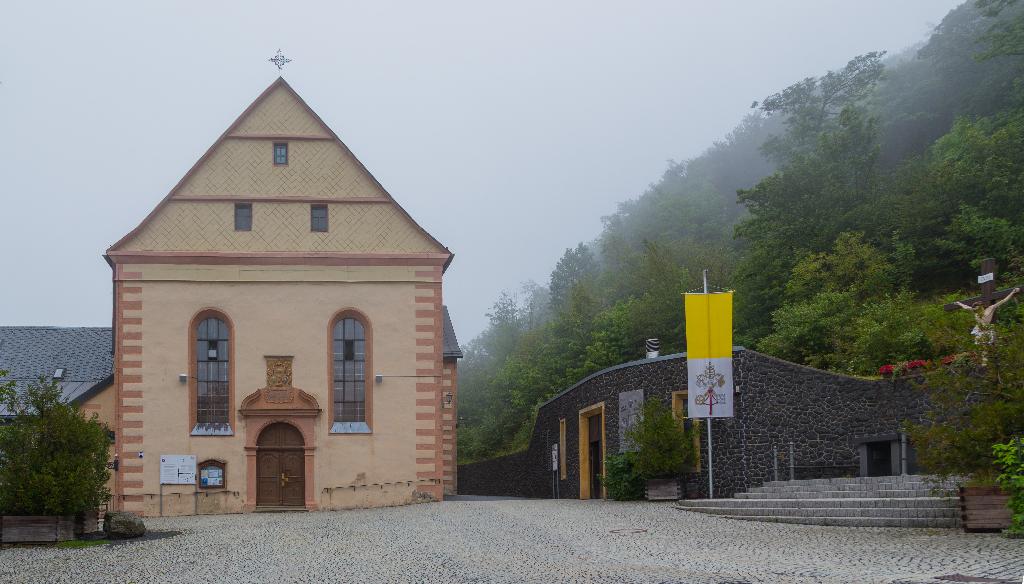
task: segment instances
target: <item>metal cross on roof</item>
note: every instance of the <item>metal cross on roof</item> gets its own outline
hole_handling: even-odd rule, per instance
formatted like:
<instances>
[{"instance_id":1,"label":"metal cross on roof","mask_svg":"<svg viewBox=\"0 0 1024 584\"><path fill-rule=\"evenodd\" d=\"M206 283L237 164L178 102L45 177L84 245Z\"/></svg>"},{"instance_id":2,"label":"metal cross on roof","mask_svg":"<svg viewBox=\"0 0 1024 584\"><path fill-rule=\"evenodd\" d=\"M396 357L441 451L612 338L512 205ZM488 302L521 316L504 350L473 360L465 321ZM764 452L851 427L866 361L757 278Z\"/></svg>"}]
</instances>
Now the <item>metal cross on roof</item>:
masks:
<instances>
[{"instance_id":1,"label":"metal cross on roof","mask_svg":"<svg viewBox=\"0 0 1024 584\"><path fill-rule=\"evenodd\" d=\"M273 63L280 70L288 63L292 60L287 58L282 54L282 52L279 48L274 57L267 60Z\"/></svg>"}]
</instances>

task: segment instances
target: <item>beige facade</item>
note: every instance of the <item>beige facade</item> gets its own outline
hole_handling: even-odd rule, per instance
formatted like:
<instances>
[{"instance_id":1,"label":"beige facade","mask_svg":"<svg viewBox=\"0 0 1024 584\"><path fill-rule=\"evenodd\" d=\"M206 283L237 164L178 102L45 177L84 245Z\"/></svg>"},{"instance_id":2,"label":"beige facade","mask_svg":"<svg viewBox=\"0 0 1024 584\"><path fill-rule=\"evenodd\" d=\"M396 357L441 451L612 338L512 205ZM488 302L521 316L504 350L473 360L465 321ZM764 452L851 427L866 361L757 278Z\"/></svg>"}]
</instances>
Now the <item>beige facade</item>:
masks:
<instances>
[{"instance_id":1,"label":"beige facade","mask_svg":"<svg viewBox=\"0 0 1024 584\"><path fill-rule=\"evenodd\" d=\"M443 358L442 279L452 253L417 225L283 80L279 79L235 122L141 225L107 251L115 282L115 377L112 406L119 466L114 483L114 507L154 515L252 511L280 492L282 505L322 509L391 505L438 499L454 491L454 397L456 390L456 360ZM204 347L195 335L207 317L226 323L229 339L216 358L227 379L227 421L204 425L197 404ZM342 350L333 336L336 321L355 318L365 329L363 403L343 417L336 401L341 374L334 371ZM215 488L160 484L160 455L190 455L224 468L224 482ZM312 231L310 213L312 206L326 205L328 231ZM236 202L251 205L251 229L235 230ZM270 444L268 436L283 425L294 442ZM287 144L287 164L274 163L277 144Z\"/></svg>"}]
</instances>

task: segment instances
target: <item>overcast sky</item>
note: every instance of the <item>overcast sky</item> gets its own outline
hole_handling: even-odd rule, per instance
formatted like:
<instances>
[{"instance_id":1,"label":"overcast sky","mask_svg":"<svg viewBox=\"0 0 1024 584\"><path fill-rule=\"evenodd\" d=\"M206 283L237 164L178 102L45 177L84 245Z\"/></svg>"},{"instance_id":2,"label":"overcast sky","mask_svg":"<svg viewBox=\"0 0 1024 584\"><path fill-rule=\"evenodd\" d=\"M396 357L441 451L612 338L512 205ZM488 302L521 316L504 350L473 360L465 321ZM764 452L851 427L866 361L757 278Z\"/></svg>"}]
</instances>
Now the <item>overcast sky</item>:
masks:
<instances>
[{"instance_id":1,"label":"overcast sky","mask_svg":"<svg viewBox=\"0 0 1024 584\"><path fill-rule=\"evenodd\" d=\"M26 1L5 3L0 24L0 258L0 325L110 325L110 269L101 257L106 248L136 226L235 118L279 73L267 60L280 47L293 61L282 73L411 215L457 255L445 278L444 293L461 340L468 341L486 326L486 311L501 291L531 279L543 284L564 249L597 236L602 218L659 178L669 160L693 157L725 134L748 112L751 102L805 77L844 65L852 57L871 50L897 51L923 39L958 0L867 0L611 2L288 2L68 2L63 5Z\"/></svg>"}]
</instances>

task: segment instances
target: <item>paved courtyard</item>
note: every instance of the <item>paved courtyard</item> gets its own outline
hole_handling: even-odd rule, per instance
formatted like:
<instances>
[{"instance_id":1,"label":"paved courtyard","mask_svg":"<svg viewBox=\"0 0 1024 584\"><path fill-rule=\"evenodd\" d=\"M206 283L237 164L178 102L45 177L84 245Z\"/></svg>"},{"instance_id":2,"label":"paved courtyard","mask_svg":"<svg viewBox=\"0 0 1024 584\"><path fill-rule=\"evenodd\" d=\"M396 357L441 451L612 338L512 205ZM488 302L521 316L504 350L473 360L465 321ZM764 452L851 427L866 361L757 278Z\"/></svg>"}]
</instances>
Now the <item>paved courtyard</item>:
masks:
<instances>
[{"instance_id":1,"label":"paved courtyard","mask_svg":"<svg viewBox=\"0 0 1024 584\"><path fill-rule=\"evenodd\" d=\"M914 530L824 527L744 522L676 510L670 504L523 500L477 500L382 509L332 512L233 515L146 519L150 530L179 530L181 535L149 541L81 549L15 548L0 550L0 582L179 582L191 584L213 582L499 582L818 583L943 583L936 576L957 574L995 578L1016 584L1024 574L1024 542L991 535L967 535L951 530Z\"/></svg>"}]
</instances>

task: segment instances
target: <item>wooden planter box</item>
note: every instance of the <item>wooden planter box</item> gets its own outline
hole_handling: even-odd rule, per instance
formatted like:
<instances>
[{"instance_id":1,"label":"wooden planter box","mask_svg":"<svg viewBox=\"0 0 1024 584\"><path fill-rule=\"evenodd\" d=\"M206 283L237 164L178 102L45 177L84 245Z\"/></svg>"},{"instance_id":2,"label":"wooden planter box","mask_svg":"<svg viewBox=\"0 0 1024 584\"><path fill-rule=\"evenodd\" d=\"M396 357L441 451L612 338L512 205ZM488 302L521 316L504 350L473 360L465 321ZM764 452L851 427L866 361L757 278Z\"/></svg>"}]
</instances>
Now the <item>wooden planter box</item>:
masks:
<instances>
[{"instance_id":1,"label":"wooden planter box","mask_svg":"<svg viewBox=\"0 0 1024 584\"><path fill-rule=\"evenodd\" d=\"M75 526L74 533L76 537L80 536L87 533L92 533L98 531L102 531L102 527L99 520L99 511L84 512L75 517Z\"/></svg>"},{"instance_id":2,"label":"wooden planter box","mask_svg":"<svg viewBox=\"0 0 1024 584\"><path fill-rule=\"evenodd\" d=\"M670 478L666 479L648 479L646 482L646 498L650 501L665 501L670 500L675 501L682 498L680 486L680 481L676 478Z\"/></svg>"},{"instance_id":3,"label":"wooden planter box","mask_svg":"<svg viewBox=\"0 0 1024 584\"><path fill-rule=\"evenodd\" d=\"M0 520L0 543L39 543L65 541L74 539L75 520L74 516L2 516Z\"/></svg>"},{"instance_id":4,"label":"wooden planter box","mask_svg":"<svg viewBox=\"0 0 1024 584\"><path fill-rule=\"evenodd\" d=\"M960 502L962 526L965 532L999 531L1010 527L1012 517L1011 510L1006 506L1010 496L997 487L960 487Z\"/></svg>"}]
</instances>

